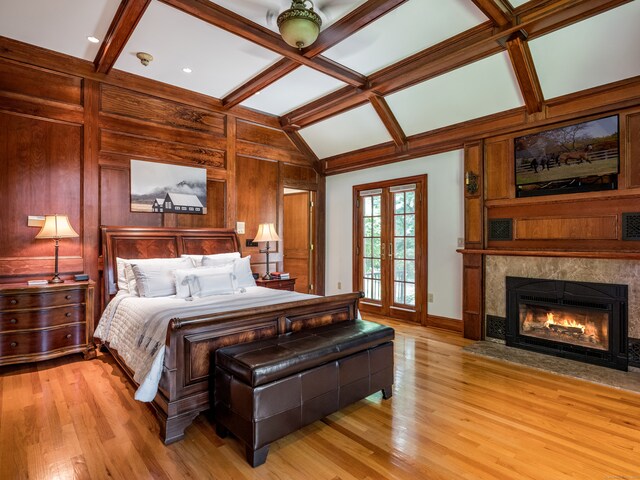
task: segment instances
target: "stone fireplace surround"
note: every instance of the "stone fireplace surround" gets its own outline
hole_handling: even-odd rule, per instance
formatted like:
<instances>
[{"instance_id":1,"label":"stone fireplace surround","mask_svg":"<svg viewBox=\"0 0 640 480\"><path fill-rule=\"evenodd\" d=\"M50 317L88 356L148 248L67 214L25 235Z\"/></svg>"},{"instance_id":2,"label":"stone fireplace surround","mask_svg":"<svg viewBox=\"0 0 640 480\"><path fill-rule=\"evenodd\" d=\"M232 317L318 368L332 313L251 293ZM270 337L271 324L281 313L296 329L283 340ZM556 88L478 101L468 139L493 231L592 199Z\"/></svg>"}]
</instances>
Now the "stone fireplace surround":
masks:
<instances>
[{"instance_id":1,"label":"stone fireplace surround","mask_svg":"<svg viewBox=\"0 0 640 480\"><path fill-rule=\"evenodd\" d=\"M539 257L489 255L485 256L485 315L489 315L506 318L506 276L579 281L586 282L628 284L628 335L631 342L640 339L640 260L630 260L557 257Z\"/></svg>"}]
</instances>

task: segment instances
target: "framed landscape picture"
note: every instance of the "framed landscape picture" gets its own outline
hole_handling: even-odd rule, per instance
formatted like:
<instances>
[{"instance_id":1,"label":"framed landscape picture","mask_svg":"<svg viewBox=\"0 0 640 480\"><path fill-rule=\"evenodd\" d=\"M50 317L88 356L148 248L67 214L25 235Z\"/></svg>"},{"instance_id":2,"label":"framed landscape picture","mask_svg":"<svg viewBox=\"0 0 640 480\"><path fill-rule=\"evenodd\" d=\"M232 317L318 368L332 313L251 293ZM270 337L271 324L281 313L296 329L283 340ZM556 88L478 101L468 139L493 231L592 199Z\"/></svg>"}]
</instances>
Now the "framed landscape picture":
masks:
<instances>
[{"instance_id":1,"label":"framed landscape picture","mask_svg":"<svg viewBox=\"0 0 640 480\"><path fill-rule=\"evenodd\" d=\"M207 196L206 169L138 160L132 159L130 163L131 193L131 212L138 212L198 214L206 214Z\"/></svg>"},{"instance_id":2,"label":"framed landscape picture","mask_svg":"<svg viewBox=\"0 0 640 480\"><path fill-rule=\"evenodd\" d=\"M517 197L553 194L582 192L617 188L617 176L619 169L619 129L617 115L602 118L515 138L514 145L516 192Z\"/></svg>"}]
</instances>

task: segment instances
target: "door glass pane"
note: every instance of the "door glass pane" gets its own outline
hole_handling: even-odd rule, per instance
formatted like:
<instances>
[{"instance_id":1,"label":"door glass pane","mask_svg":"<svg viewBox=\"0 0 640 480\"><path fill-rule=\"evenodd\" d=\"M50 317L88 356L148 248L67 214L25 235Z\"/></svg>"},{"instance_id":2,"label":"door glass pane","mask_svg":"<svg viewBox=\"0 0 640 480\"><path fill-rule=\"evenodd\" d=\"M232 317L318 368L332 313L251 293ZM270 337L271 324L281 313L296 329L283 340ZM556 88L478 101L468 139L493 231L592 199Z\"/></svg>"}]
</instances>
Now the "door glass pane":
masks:
<instances>
[{"instance_id":1,"label":"door glass pane","mask_svg":"<svg viewBox=\"0 0 640 480\"><path fill-rule=\"evenodd\" d=\"M405 254L407 259L415 259L415 238L407 238L405 239L406 247Z\"/></svg>"},{"instance_id":2,"label":"door glass pane","mask_svg":"<svg viewBox=\"0 0 640 480\"><path fill-rule=\"evenodd\" d=\"M362 249L363 257L362 286L366 299L381 301L381 262L382 254L381 247L382 243L381 234L382 230L381 223L381 190L373 194L361 197L364 203L363 214L363 230Z\"/></svg>"},{"instance_id":3,"label":"door glass pane","mask_svg":"<svg viewBox=\"0 0 640 480\"><path fill-rule=\"evenodd\" d=\"M394 223L395 227L395 236L403 236L404 234L405 227L404 216L403 214L396 214Z\"/></svg>"},{"instance_id":4,"label":"door glass pane","mask_svg":"<svg viewBox=\"0 0 640 480\"><path fill-rule=\"evenodd\" d=\"M393 192L394 218L394 237L393 241L394 249L394 304L409 306L415 306L415 289L416 273L415 250L415 191L410 191Z\"/></svg>"},{"instance_id":5,"label":"door glass pane","mask_svg":"<svg viewBox=\"0 0 640 480\"><path fill-rule=\"evenodd\" d=\"M395 260L394 263L394 270L395 272L394 277L396 281L404 281L405 271L405 269L404 260Z\"/></svg>"},{"instance_id":6,"label":"door glass pane","mask_svg":"<svg viewBox=\"0 0 640 480\"><path fill-rule=\"evenodd\" d=\"M406 213L414 213L415 211L415 191L409 191L411 192L406 192L406 202L405 209Z\"/></svg>"}]
</instances>

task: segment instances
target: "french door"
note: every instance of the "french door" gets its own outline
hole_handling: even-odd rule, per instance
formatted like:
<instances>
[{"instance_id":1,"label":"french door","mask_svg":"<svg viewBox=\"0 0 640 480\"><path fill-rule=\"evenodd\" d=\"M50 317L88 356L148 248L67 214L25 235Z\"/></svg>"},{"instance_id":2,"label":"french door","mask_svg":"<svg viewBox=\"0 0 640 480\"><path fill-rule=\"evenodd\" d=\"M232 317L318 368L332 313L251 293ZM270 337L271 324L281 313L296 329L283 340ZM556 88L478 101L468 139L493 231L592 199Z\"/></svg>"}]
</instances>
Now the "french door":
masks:
<instances>
[{"instance_id":1,"label":"french door","mask_svg":"<svg viewBox=\"0 0 640 480\"><path fill-rule=\"evenodd\" d=\"M405 320L426 323L427 257L426 175L357 186L354 187L354 288L365 293L360 302L360 310Z\"/></svg>"}]
</instances>

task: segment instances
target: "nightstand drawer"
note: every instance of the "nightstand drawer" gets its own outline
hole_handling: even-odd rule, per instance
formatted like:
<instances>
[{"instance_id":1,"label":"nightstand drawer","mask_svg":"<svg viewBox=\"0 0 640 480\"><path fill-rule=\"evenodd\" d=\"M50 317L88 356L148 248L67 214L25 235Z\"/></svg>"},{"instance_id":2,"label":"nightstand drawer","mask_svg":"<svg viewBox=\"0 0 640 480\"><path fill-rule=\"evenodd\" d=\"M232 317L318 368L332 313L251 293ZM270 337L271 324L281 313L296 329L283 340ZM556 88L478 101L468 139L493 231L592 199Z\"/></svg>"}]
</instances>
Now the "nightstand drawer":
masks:
<instances>
[{"instance_id":1,"label":"nightstand drawer","mask_svg":"<svg viewBox=\"0 0 640 480\"><path fill-rule=\"evenodd\" d=\"M85 309L84 305L69 305L67 306L39 310L6 312L0 313L0 332L30 329L36 329L52 327L67 324L81 322L85 322Z\"/></svg>"},{"instance_id":2,"label":"nightstand drawer","mask_svg":"<svg viewBox=\"0 0 640 480\"><path fill-rule=\"evenodd\" d=\"M282 290L294 291L296 278L290 278L288 279L274 279L268 280L260 279L256 280L256 285L262 287L273 289Z\"/></svg>"},{"instance_id":3,"label":"nightstand drawer","mask_svg":"<svg viewBox=\"0 0 640 480\"><path fill-rule=\"evenodd\" d=\"M42 293L29 293L11 294L0 296L0 310L7 310L44 307L55 306L78 303L84 303L85 299L85 294L83 289L74 289L61 291Z\"/></svg>"},{"instance_id":4,"label":"nightstand drawer","mask_svg":"<svg viewBox=\"0 0 640 480\"><path fill-rule=\"evenodd\" d=\"M0 356L9 356L41 353L63 348L86 344L85 328L85 324L77 324L48 330L25 332L5 333L0 335Z\"/></svg>"}]
</instances>

